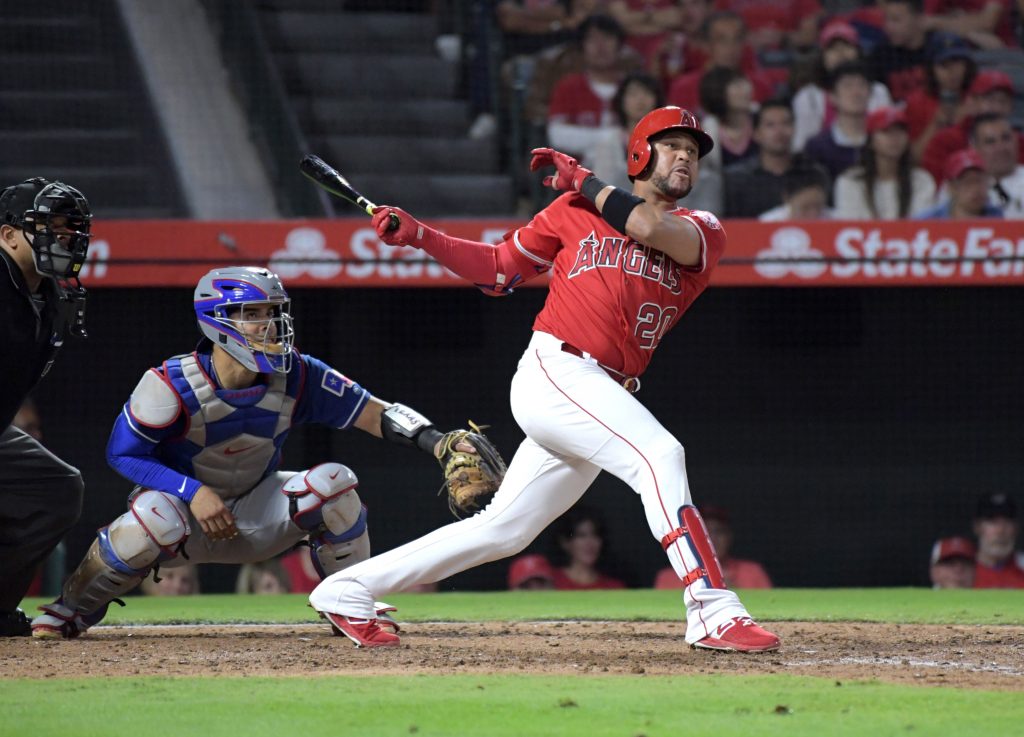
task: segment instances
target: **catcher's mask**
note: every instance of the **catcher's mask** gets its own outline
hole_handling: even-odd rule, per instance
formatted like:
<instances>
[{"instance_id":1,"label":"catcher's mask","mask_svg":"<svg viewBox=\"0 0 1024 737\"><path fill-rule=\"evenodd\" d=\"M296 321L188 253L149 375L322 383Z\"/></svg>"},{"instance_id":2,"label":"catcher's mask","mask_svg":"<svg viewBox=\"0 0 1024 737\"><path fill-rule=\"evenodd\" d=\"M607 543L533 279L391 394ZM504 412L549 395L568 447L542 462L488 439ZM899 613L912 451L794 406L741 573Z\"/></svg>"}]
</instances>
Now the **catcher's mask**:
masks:
<instances>
[{"instance_id":1,"label":"catcher's mask","mask_svg":"<svg viewBox=\"0 0 1024 737\"><path fill-rule=\"evenodd\" d=\"M288 373L291 367L294 333L292 318L289 311L290 300L279 277L266 269L255 267L231 267L213 270L201 278L194 293L194 307L200 329L204 336L217 345L251 371L262 373Z\"/></svg>"},{"instance_id":2,"label":"catcher's mask","mask_svg":"<svg viewBox=\"0 0 1024 737\"><path fill-rule=\"evenodd\" d=\"M631 180L642 177L653 158L652 138L669 130L679 130L693 137L697 142L699 153L698 158L702 158L714 148L713 139L705 132L696 116L689 111L675 106L667 106L651 111L641 119L633 129L627 148L627 172Z\"/></svg>"},{"instance_id":3,"label":"catcher's mask","mask_svg":"<svg viewBox=\"0 0 1024 737\"><path fill-rule=\"evenodd\" d=\"M52 182L36 177L6 188L0 196L0 209L3 213L3 223L21 229L32 250L36 271L41 275L62 280L76 278L86 258L90 239L91 213L88 202L79 190L61 182Z\"/></svg>"}]
</instances>

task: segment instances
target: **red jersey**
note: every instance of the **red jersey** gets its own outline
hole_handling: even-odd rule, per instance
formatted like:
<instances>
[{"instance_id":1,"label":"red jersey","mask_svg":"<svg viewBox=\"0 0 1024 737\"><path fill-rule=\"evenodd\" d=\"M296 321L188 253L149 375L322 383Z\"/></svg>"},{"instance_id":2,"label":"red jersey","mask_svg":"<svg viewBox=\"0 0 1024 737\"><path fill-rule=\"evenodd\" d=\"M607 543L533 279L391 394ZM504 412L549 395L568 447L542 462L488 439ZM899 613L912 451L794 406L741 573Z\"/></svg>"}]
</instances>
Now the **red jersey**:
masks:
<instances>
[{"instance_id":1,"label":"red jersey","mask_svg":"<svg viewBox=\"0 0 1024 737\"><path fill-rule=\"evenodd\" d=\"M1005 565L999 568L989 567L976 562L974 588L978 589L985 588L1024 588L1024 571L1021 567L1017 558L1011 558Z\"/></svg>"},{"instance_id":2,"label":"red jersey","mask_svg":"<svg viewBox=\"0 0 1024 737\"><path fill-rule=\"evenodd\" d=\"M611 123L611 100L604 100L595 93L585 73L576 73L565 76L556 84L550 99L548 121L590 127L599 127Z\"/></svg>"},{"instance_id":3,"label":"red jersey","mask_svg":"<svg viewBox=\"0 0 1024 737\"><path fill-rule=\"evenodd\" d=\"M905 112L909 137L912 141L916 141L931 123L939 108L939 100L935 97L925 88L921 88L910 93L906 100Z\"/></svg>"},{"instance_id":4,"label":"red jersey","mask_svg":"<svg viewBox=\"0 0 1024 737\"><path fill-rule=\"evenodd\" d=\"M943 171L947 158L953 153L969 146L969 139L968 132L972 120L968 118L955 125L949 126L936 132L927 145L922 155L920 166L932 174L938 186L944 181ZM1018 163L1024 164L1024 134L1018 133L1019 144L1018 157Z\"/></svg>"},{"instance_id":5,"label":"red jersey","mask_svg":"<svg viewBox=\"0 0 1024 737\"><path fill-rule=\"evenodd\" d=\"M716 5L717 10L727 10L740 14L750 31L765 28L774 28L784 31L793 31L797 29L804 18L816 15L822 11L822 7L818 0L717 0Z\"/></svg>"},{"instance_id":6,"label":"red jersey","mask_svg":"<svg viewBox=\"0 0 1024 737\"><path fill-rule=\"evenodd\" d=\"M602 218L593 203L578 193L565 193L502 244L530 259L539 271L550 267L552 274L548 297L532 328L548 333L594 356L601 364L629 376L640 376L646 368L657 345L709 283L710 275L725 249L726 235L716 216L709 212L679 208L671 213L692 223L699 231L702 246L700 264L686 268L659 251L642 245L617 231Z\"/></svg>"}]
</instances>

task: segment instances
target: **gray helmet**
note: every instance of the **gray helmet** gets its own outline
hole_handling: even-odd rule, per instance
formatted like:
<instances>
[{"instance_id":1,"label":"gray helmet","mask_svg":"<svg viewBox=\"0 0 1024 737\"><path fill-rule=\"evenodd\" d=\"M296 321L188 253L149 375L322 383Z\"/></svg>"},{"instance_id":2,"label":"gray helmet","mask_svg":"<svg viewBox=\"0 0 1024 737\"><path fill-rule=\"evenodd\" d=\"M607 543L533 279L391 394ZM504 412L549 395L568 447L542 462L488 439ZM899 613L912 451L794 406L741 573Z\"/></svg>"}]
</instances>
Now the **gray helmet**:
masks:
<instances>
[{"instance_id":1,"label":"gray helmet","mask_svg":"<svg viewBox=\"0 0 1024 737\"><path fill-rule=\"evenodd\" d=\"M200 329L203 335L222 348L247 368L260 373L288 373L291 366L294 332L290 309L290 300L279 277L265 268L255 267L227 267L212 270L200 279L194 293L194 307ZM246 318L245 309L271 305L270 314L254 319Z\"/></svg>"}]
</instances>

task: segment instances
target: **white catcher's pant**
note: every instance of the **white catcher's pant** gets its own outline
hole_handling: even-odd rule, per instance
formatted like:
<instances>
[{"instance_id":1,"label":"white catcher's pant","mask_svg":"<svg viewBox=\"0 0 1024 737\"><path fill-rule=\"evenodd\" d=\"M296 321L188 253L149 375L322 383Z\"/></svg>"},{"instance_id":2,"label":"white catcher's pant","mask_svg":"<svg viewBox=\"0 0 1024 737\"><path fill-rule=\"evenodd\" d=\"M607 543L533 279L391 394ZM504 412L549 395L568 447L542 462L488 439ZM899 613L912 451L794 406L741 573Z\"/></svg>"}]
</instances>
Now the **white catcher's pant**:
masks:
<instances>
[{"instance_id":1,"label":"white catcher's pant","mask_svg":"<svg viewBox=\"0 0 1024 737\"><path fill-rule=\"evenodd\" d=\"M374 618L374 600L417 584L438 581L474 566L516 554L580 498L602 469L614 474L639 493L656 542L679 526L678 507L690 502L683 447L650 412L594 362L561 351L561 339L535 332L511 385L511 404L514 416L527 436L514 456L500 489L486 509L470 518L442 527L419 539L345 569L325 579L309 596L313 608L357 618ZM748 615L734 592L710 588L700 579L683 591L687 610L686 642L697 642L733 617ZM668 558L679 577L698 566L685 540L679 539L668 548Z\"/></svg>"},{"instance_id":2,"label":"white catcher's pant","mask_svg":"<svg viewBox=\"0 0 1024 737\"><path fill-rule=\"evenodd\" d=\"M166 568L210 562L230 564L251 563L264 561L290 549L310 533L295 526L290 517L287 496L281 491L285 483L297 473L293 471L279 471L268 476L249 492L241 496L225 500L225 504L234 516L239 535L235 538L213 540L205 535L186 504L181 504L192 532L185 545L186 557L180 555L160 565Z\"/></svg>"}]
</instances>

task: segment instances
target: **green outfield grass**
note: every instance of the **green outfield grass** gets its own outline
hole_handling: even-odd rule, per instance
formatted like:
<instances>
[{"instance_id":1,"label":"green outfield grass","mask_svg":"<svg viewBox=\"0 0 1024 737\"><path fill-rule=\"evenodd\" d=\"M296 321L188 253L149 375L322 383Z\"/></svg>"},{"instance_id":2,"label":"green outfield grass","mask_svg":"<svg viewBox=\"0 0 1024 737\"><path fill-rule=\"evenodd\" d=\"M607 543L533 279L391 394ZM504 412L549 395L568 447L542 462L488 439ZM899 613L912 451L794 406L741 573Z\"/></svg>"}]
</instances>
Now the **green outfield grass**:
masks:
<instances>
[{"instance_id":1,"label":"green outfield grass","mask_svg":"<svg viewBox=\"0 0 1024 737\"><path fill-rule=\"evenodd\" d=\"M426 735L614 737L882 736L989 737L1024 734L1024 700L1021 693L911 686L775 674L759 676L694 675L654 676L404 675L328 676L311 669L307 677L150 677L56 680L0 680L0 737L89 737L180 737L197 733L205 737L245 737L307 735L312 737ZM935 591L920 589L741 591L746 606L762 621L843 621L954 624L1024 624L1024 591ZM680 592L631 590L619 592L518 592L411 594L389 597L403 621L576 620L681 620ZM304 596L205 595L196 597L130 597L126 608L113 607L107 623L316 622ZM25 600L26 610L41 600Z\"/></svg>"},{"instance_id":2,"label":"green outfield grass","mask_svg":"<svg viewBox=\"0 0 1024 737\"><path fill-rule=\"evenodd\" d=\"M765 621L841 621L952 624L1024 624L1024 591L998 590L942 590L903 588L895 589L784 589L740 591L743 602L754 616ZM400 594L387 597L387 602L398 607L401 621L584 620L628 620L673 621L682 619L681 592L645 590L591 592L515 592ZM256 623L316 621L316 615L308 607L305 595L258 596L242 597L226 594L189 597L126 597L127 608L112 606L104 623L252 622ZM45 600L31 598L21 605L29 612Z\"/></svg>"},{"instance_id":3,"label":"green outfield grass","mask_svg":"<svg viewBox=\"0 0 1024 737\"><path fill-rule=\"evenodd\" d=\"M1024 724L1024 701L1019 694L898 686L778 675L770 677L688 676L663 677L437 676L324 676L311 673L308 678L165 678L0 682L0 734L39 737L111 737L116 735L238 737L305 735L387 737L392 735L502 737L603 737L723 737L736 736L827 737L902 735L949 737L1019 735Z\"/></svg>"}]
</instances>

